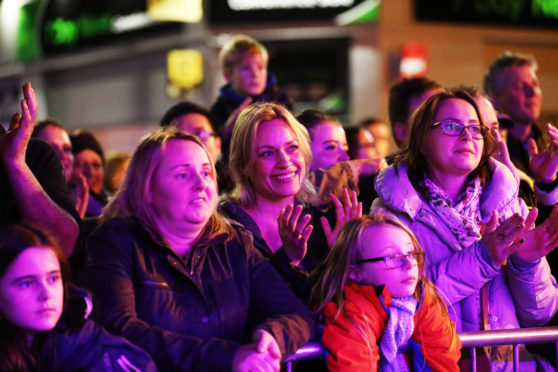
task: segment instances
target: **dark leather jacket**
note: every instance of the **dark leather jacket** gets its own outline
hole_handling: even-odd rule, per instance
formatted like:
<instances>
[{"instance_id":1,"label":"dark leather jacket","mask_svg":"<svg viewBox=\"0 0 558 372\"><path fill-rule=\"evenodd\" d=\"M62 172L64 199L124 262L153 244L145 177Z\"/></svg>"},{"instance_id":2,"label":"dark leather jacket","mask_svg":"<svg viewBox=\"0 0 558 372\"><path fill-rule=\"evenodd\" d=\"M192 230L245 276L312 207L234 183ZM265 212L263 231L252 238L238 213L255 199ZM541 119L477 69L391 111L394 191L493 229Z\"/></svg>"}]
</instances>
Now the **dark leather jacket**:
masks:
<instances>
[{"instance_id":1,"label":"dark leather jacket","mask_svg":"<svg viewBox=\"0 0 558 372\"><path fill-rule=\"evenodd\" d=\"M230 371L236 349L242 344L247 344L254 329L263 329L271 333L277 341L284 357L295 351L312 336L314 325L312 313L289 290L276 272L253 246L251 235L241 230L235 231L232 235L220 234L207 244L196 245L183 259L167 247L156 243L151 236L135 218L109 220L95 231L89 241L90 254L83 276L83 284L92 290L96 299L95 316L110 332L124 336L151 354L160 370L207 371Z\"/></svg>"}]
</instances>

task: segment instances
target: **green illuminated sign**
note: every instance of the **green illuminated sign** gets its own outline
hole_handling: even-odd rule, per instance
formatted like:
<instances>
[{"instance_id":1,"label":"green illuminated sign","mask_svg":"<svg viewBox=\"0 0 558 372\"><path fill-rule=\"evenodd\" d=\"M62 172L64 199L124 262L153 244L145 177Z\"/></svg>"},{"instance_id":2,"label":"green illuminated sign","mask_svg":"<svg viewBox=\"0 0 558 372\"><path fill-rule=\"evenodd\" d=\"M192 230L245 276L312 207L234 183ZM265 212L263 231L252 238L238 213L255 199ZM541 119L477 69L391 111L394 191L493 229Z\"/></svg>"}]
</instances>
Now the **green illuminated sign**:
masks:
<instances>
[{"instance_id":1,"label":"green illuminated sign","mask_svg":"<svg viewBox=\"0 0 558 372\"><path fill-rule=\"evenodd\" d=\"M558 28L558 0L413 0L416 19L423 20L485 24L528 27L541 27Z\"/></svg>"},{"instance_id":2,"label":"green illuminated sign","mask_svg":"<svg viewBox=\"0 0 558 372\"><path fill-rule=\"evenodd\" d=\"M77 44L78 40L88 39L104 35L110 34L112 26L112 16L109 12L104 14L93 16L85 14L76 19L66 19L59 17L46 23L44 29L44 42L54 46L73 45Z\"/></svg>"},{"instance_id":3,"label":"green illuminated sign","mask_svg":"<svg viewBox=\"0 0 558 372\"><path fill-rule=\"evenodd\" d=\"M542 16L550 18L554 18L558 19L558 1L554 0L533 0L532 5L532 11L533 15L538 16Z\"/></svg>"}]
</instances>

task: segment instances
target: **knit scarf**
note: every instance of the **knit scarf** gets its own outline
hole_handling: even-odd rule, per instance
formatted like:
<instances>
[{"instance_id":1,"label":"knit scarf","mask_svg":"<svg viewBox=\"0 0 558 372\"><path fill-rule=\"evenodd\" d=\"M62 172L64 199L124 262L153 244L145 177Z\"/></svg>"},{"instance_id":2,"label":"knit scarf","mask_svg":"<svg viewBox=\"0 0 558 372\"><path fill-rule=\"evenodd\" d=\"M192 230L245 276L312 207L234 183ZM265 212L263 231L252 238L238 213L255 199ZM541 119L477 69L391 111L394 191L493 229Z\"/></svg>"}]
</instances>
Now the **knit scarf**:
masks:
<instances>
[{"instance_id":1,"label":"knit scarf","mask_svg":"<svg viewBox=\"0 0 558 372\"><path fill-rule=\"evenodd\" d=\"M452 202L443 190L426 176L422 183L426 190L425 198L434 211L448 227L458 241L462 248L467 248L476 241L481 239L480 231L481 217L479 205L482 192L482 188L478 178L473 179L466 187L465 191L458 199L456 204L452 206Z\"/></svg>"},{"instance_id":2,"label":"knit scarf","mask_svg":"<svg viewBox=\"0 0 558 372\"><path fill-rule=\"evenodd\" d=\"M412 296L400 298L392 298L391 306L388 308L389 318L383 334L380 341L379 346L382 356L381 370L387 372L400 372L409 371L407 364L403 355L397 353L399 347L407 342L410 338L414 330L414 322L413 317L416 311L417 305L417 300Z\"/></svg>"}]
</instances>

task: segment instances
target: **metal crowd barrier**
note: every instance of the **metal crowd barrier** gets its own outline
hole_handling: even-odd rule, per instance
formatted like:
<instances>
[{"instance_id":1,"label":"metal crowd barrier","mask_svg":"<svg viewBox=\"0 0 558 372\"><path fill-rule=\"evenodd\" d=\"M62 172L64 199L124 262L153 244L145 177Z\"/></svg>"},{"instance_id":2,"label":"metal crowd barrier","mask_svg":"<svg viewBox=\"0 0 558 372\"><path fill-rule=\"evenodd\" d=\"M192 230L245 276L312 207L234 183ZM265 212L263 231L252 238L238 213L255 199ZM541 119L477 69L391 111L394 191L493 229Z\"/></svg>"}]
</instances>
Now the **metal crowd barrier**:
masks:
<instances>
[{"instance_id":1,"label":"metal crowd barrier","mask_svg":"<svg viewBox=\"0 0 558 372\"><path fill-rule=\"evenodd\" d=\"M555 348L558 356L558 327L540 327L538 328L526 328L518 329L496 330L469 332L463 332L458 334L462 343L462 348L470 348L472 365L472 372L476 372L476 347L509 345L513 345L513 349L514 361L513 360L514 371L519 371L519 344L528 344L555 343ZM558 367L558 359L554 363L555 368Z\"/></svg>"},{"instance_id":2,"label":"metal crowd barrier","mask_svg":"<svg viewBox=\"0 0 558 372\"><path fill-rule=\"evenodd\" d=\"M462 343L462 348L470 348L472 368L472 372L476 372L476 347L513 345L514 362L513 360L514 371L519 371L519 345L528 344L555 343L557 359L554 366L558 368L558 327L541 327L539 328L530 328L466 332L459 333L458 335ZM292 372L292 363L297 360L316 359L325 357L326 352L322 345L318 342L310 342L302 347L286 359L286 366L287 372Z\"/></svg>"}]
</instances>

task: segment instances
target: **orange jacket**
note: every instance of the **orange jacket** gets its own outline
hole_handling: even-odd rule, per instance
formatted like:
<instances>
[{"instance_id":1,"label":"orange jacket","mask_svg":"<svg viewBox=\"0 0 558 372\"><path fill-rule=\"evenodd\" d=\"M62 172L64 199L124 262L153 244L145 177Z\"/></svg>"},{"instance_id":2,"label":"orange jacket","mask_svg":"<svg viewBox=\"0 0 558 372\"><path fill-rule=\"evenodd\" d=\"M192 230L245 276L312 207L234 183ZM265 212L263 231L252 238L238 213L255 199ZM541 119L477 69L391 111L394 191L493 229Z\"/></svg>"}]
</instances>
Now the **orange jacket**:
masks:
<instances>
[{"instance_id":1,"label":"orange jacket","mask_svg":"<svg viewBox=\"0 0 558 372\"><path fill-rule=\"evenodd\" d=\"M378 342L384 331L388 318L384 305L388 308L391 304L391 297L386 287L376 287L350 283L345 286L345 311L336 316L338 308L336 304L331 302L324 308L325 322L322 342L329 353L327 360L327 366L331 372L339 371L364 372L376 371L379 358ZM425 292L414 317L415 327L411 339L420 344L420 349L428 367L433 371L459 371L457 364L460 357L461 343L455 331L455 324L449 318L441 316L442 311L441 305Z\"/></svg>"}]
</instances>

